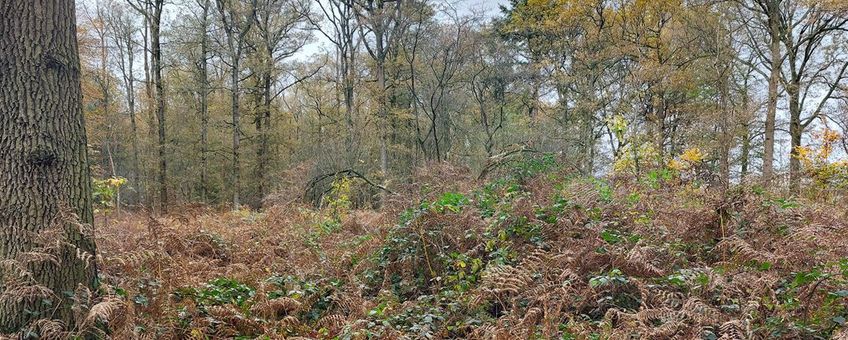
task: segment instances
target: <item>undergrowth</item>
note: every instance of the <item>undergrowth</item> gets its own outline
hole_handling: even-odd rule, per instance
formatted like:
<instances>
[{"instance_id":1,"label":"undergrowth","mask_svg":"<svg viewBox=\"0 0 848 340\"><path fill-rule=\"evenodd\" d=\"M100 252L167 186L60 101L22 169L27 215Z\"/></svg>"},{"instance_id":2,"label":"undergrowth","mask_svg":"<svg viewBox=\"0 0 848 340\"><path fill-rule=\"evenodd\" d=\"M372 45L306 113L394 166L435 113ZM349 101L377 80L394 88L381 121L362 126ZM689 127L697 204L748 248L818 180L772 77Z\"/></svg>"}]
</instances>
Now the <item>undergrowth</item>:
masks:
<instances>
[{"instance_id":1,"label":"undergrowth","mask_svg":"<svg viewBox=\"0 0 848 340\"><path fill-rule=\"evenodd\" d=\"M221 212L196 207L161 219L138 214L115 215L98 233L101 298L121 309L98 320L113 338L273 339L291 337L338 339L462 338L477 339L664 339L808 339L845 337L848 314L848 210L845 206L783 196L755 186L739 186L722 192L663 169L637 177L586 178L567 172L550 156L525 160L482 183L471 178L467 170L442 166L423 174L393 197L383 212L350 210L346 192L335 193L325 210L294 204L272 206L263 213L249 211ZM30 333L48 337L50 329L32 327ZM339 182L333 188L350 191L348 182Z\"/></svg>"}]
</instances>

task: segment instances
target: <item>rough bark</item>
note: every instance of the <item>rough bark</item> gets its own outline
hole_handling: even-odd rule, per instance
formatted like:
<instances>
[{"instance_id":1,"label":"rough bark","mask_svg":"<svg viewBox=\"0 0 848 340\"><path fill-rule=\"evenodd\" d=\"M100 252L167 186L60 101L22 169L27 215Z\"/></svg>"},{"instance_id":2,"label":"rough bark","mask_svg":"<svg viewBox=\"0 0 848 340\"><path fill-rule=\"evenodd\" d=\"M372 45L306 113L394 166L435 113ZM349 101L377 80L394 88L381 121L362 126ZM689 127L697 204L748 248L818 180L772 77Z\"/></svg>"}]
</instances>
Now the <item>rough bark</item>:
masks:
<instances>
[{"instance_id":1,"label":"rough bark","mask_svg":"<svg viewBox=\"0 0 848 340\"><path fill-rule=\"evenodd\" d=\"M76 35L74 2L70 0L53 1L41 0L9 0L0 2L0 61L0 174L0 261L10 260L22 263L28 251L51 252L60 263L31 261L22 267L33 274L33 281L11 279L12 269L5 267L0 271L0 292L18 285L42 285L50 290L50 296L38 296L28 300L0 299L0 333L15 331L31 320L50 317L63 320L73 327L71 302L66 293L83 286L94 292L96 269L91 257L96 248L89 227L93 221L85 129L81 107L80 68ZM63 243L54 250L41 249L38 234L44 235L52 229Z\"/></svg>"}]
</instances>

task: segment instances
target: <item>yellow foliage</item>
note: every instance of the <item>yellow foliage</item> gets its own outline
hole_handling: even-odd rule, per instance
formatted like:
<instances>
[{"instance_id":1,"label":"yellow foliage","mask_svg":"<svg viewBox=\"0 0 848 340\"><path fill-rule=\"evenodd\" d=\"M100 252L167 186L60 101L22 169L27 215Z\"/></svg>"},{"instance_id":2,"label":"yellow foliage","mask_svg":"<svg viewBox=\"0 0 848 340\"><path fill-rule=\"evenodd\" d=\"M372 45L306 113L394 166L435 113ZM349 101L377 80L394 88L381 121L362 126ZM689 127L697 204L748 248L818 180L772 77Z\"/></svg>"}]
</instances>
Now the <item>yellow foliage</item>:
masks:
<instances>
[{"instance_id":1,"label":"yellow foliage","mask_svg":"<svg viewBox=\"0 0 848 340\"><path fill-rule=\"evenodd\" d=\"M706 156L699 148L695 147L696 148L691 148L687 149L681 154L680 159L692 165L696 165L702 163Z\"/></svg>"},{"instance_id":2,"label":"yellow foliage","mask_svg":"<svg viewBox=\"0 0 848 340\"><path fill-rule=\"evenodd\" d=\"M624 139L624 134L627 128L627 122L623 115L619 114L611 117L606 117L606 122L610 129L616 136L620 140Z\"/></svg>"},{"instance_id":3,"label":"yellow foliage","mask_svg":"<svg viewBox=\"0 0 848 340\"><path fill-rule=\"evenodd\" d=\"M814 139L821 142L817 148L810 146L801 146L795 147L793 156L800 161L804 169L805 173L813 179L816 186L822 188L831 184L842 186L848 183L848 161L842 160L831 162L829 160L833 152L833 147L836 142L840 140L841 136L838 132L827 128L822 131L814 134Z\"/></svg>"},{"instance_id":4,"label":"yellow foliage","mask_svg":"<svg viewBox=\"0 0 848 340\"><path fill-rule=\"evenodd\" d=\"M332 189L327 201L327 207L330 209L332 214L335 219L340 220L349 213L351 206L352 179L347 177L343 177L335 180L332 184Z\"/></svg>"},{"instance_id":5,"label":"yellow foliage","mask_svg":"<svg viewBox=\"0 0 848 340\"><path fill-rule=\"evenodd\" d=\"M111 177L106 180L106 184L113 187L120 187L124 185L126 183L127 179L122 177Z\"/></svg>"},{"instance_id":6,"label":"yellow foliage","mask_svg":"<svg viewBox=\"0 0 848 340\"><path fill-rule=\"evenodd\" d=\"M618 172L631 171L635 172L640 169L655 167L659 165L659 154L658 152L652 143L644 143L635 149L629 144L623 147L618 158L613 164L613 171Z\"/></svg>"},{"instance_id":7,"label":"yellow foliage","mask_svg":"<svg viewBox=\"0 0 848 340\"><path fill-rule=\"evenodd\" d=\"M686 169L686 165L683 163L674 159L670 159L667 163L666 167L672 170L678 171L678 172L683 170Z\"/></svg>"}]
</instances>

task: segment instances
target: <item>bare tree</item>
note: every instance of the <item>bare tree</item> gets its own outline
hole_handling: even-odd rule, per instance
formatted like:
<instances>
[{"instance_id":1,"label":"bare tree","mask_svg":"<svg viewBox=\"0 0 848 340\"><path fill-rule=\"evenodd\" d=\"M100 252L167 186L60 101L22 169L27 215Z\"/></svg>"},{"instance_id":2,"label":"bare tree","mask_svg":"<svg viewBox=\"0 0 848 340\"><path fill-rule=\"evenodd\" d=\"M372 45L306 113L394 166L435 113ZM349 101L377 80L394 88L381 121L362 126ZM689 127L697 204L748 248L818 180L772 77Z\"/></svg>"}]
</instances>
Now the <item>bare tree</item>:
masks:
<instances>
[{"instance_id":1,"label":"bare tree","mask_svg":"<svg viewBox=\"0 0 848 340\"><path fill-rule=\"evenodd\" d=\"M512 60L508 55L498 37L483 33L479 33L475 38L480 40L479 45L475 45L472 54L472 73L468 81L472 96L478 108L479 123L485 133L484 148L487 156L491 157L495 154L496 142L496 137L506 124L506 111L508 88L513 80L512 69Z\"/></svg>"},{"instance_id":2,"label":"bare tree","mask_svg":"<svg viewBox=\"0 0 848 340\"><path fill-rule=\"evenodd\" d=\"M452 18L452 22L442 25L430 22L429 24L423 22L422 10L418 10L418 27L412 35L411 48L404 47L410 64L409 91L414 99L413 110L418 117L418 112L422 112L428 121L423 137L418 126L418 143L427 158L441 161L445 159L450 133L450 120L449 103L454 97L450 93L459 87L463 80L460 74L468 60L469 50L470 29L475 19L471 17L461 17L455 12L446 13ZM422 43L419 38L423 35L427 35L427 41Z\"/></svg>"},{"instance_id":3,"label":"bare tree","mask_svg":"<svg viewBox=\"0 0 848 340\"><path fill-rule=\"evenodd\" d=\"M316 0L317 5L330 27L322 27L322 22L308 15L307 18L321 35L322 35L334 46L337 66L336 83L339 89L336 93L341 93L343 97L345 123L347 128L345 158L348 167L352 167L358 157L355 149L358 143L357 132L354 121L356 115L355 98L355 86L358 80L357 71L357 54L361 40L357 39L357 33L359 28L352 2L342 0Z\"/></svg>"},{"instance_id":4,"label":"bare tree","mask_svg":"<svg viewBox=\"0 0 848 340\"><path fill-rule=\"evenodd\" d=\"M270 153L270 138L272 119L272 102L286 87L275 93L273 87L279 74L278 69L278 63L292 56L302 49L307 40L307 36L301 33L307 29L304 25L309 12L309 3L301 0L260 0L257 4L256 29L257 40L254 46L257 61L252 66L254 75L257 80L258 108L254 121L259 139L257 143L257 159L255 171L255 178L258 188L258 198L260 202L269 191L266 174L271 160Z\"/></svg>"},{"instance_id":5,"label":"bare tree","mask_svg":"<svg viewBox=\"0 0 848 340\"><path fill-rule=\"evenodd\" d=\"M123 82L127 104L127 113L129 117L131 130L131 171L130 180L137 193L136 202L143 201L143 189L141 181L141 169L139 161L139 148L138 125L136 114L135 79L134 69L135 65L135 57L138 43L135 36L139 28L134 20L125 9L117 5L113 5L109 19L112 32L112 40L118 55L118 66Z\"/></svg>"},{"instance_id":6,"label":"bare tree","mask_svg":"<svg viewBox=\"0 0 848 340\"><path fill-rule=\"evenodd\" d=\"M166 148L166 138L165 103L164 84L162 76L161 29L161 22L163 10L165 5L164 0L127 0L130 5L139 13L144 17L148 27L151 41L151 50L150 48L152 76L153 80L157 123L158 129L158 142L157 146L158 162L158 173L157 180L159 187L159 207L162 212L166 212L168 207L167 169Z\"/></svg>"},{"instance_id":7,"label":"bare tree","mask_svg":"<svg viewBox=\"0 0 848 340\"><path fill-rule=\"evenodd\" d=\"M797 1L787 3L782 16L787 20L781 38L786 50L787 65L781 78L787 93L790 122L789 130L791 140L790 163L790 192L799 193L801 172L800 157L798 148L802 146L803 133L814 120L824 118L826 104L835 96L837 89L847 76L848 62L846 55L844 32L848 31L848 13L835 9L829 8L822 3ZM812 107L807 116L801 117L805 107ZM822 92L820 97L813 94L817 90ZM810 100L818 100L811 105Z\"/></svg>"},{"instance_id":8,"label":"bare tree","mask_svg":"<svg viewBox=\"0 0 848 340\"><path fill-rule=\"evenodd\" d=\"M389 170L388 163L389 111L390 111L387 93L388 87L386 76L386 70L388 57L396 45L401 28L404 24L402 12L403 5L407 0L347 0L354 9L360 26L359 33L369 54L375 63L375 71L377 86L376 97L377 101L378 133L380 153L380 169L385 180L388 176Z\"/></svg>"},{"instance_id":9,"label":"bare tree","mask_svg":"<svg viewBox=\"0 0 848 340\"><path fill-rule=\"evenodd\" d=\"M256 20L257 0L252 0L245 2L238 0L216 0L221 22L226 38L226 48L229 55L228 65L230 69L230 84L232 124L232 159L231 178L233 191L232 196L232 203L234 210L240 206L240 191L241 187L240 174L241 170L240 157L240 145L242 134L240 127L240 120L241 116L239 102L240 95L239 84L241 80L240 73L240 65L247 43L247 37Z\"/></svg>"}]
</instances>

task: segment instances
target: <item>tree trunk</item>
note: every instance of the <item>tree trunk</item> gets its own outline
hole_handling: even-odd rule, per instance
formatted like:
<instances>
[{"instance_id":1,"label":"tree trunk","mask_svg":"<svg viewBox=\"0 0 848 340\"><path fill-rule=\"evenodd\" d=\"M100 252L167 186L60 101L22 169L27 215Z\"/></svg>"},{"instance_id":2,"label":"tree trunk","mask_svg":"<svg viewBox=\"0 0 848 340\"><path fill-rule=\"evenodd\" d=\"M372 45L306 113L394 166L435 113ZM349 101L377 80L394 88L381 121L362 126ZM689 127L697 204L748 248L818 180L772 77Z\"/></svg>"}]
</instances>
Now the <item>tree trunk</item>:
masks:
<instances>
[{"instance_id":1,"label":"tree trunk","mask_svg":"<svg viewBox=\"0 0 848 340\"><path fill-rule=\"evenodd\" d=\"M768 18L770 41L771 67L770 75L768 83L768 99L765 125L763 167L762 171L764 184L769 185L773 176L773 163L774 155L776 110L778 98L778 85L781 68L780 37L778 17L779 13L778 4L779 1L771 1L767 14Z\"/></svg>"},{"instance_id":2,"label":"tree trunk","mask_svg":"<svg viewBox=\"0 0 848 340\"><path fill-rule=\"evenodd\" d=\"M75 291L79 286L94 292L96 268L92 260L96 249L90 227L93 220L86 136L81 107L80 68L77 43L74 2L70 0L57 1L33 0L3 0L0 6L0 62L0 171L0 260L21 264L21 270L32 272L32 280L20 275L3 275L13 272L5 265L0 272L0 291L28 286L40 285L50 290L50 295L33 296L31 300L0 299L0 333L15 332L30 321L42 318L61 319L73 328L71 300L65 293ZM51 252L60 262L25 260L26 252ZM36 235L62 238L66 243L59 249L39 249L47 243ZM45 234L51 229L60 234Z\"/></svg>"},{"instance_id":3,"label":"tree trunk","mask_svg":"<svg viewBox=\"0 0 848 340\"><path fill-rule=\"evenodd\" d=\"M270 139L269 133L270 129L271 113L271 70L273 66L269 64L264 66L262 71L261 82L262 91L261 98L260 111L256 119L256 125L259 136L259 140L257 154L257 159L256 176L258 188L258 207L261 203L268 191L265 174L268 168L270 161L269 153ZM266 60L272 60L269 54Z\"/></svg>"},{"instance_id":4,"label":"tree trunk","mask_svg":"<svg viewBox=\"0 0 848 340\"><path fill-rule=\"evenodd\" d=\"M377 60L377 64L378 98L379 102L378 115L379 127L378 125L380 152L380 169L384 178L388 178L388 160L387 141L388 107L388 103L386 99L385 59L385 55L381 55ZM379 51L383 50L382 41L382 35L377 38L378 44L377 50ZM377 52L382 54L384 52Z\"/></svg>"},{"instance_id":5,"label":"tree trunk","mask_svg":"<svg viewBox=\"0 0 848 340\"><path fill-rule=\"evenodd\" d=\"M168 203L167 180L166 140L165 131L166 126L165 117L165 110L164 89L161 71L162 72L160 34L162 9L164 5L163 0L157 0L153 8L153 13L151 23L152 67L154 86L155 88L156 114L158 126L158 162L159 166L158 173L160 209L162 213L167 212Z\"/></svg>"},{"instance_id":6,"label":"tree trunk","mask_svg":"<svg viewBox=\"0 0 848 340\"><path fill-rule=\"evenodd\" d=\"M232 196L233 209L238 209L240 205L240 138L241 140L239 101L239 68L246 37L254 22L256 15L256 0L252 1L250 8L250 13L239 13L232 3L228 4L221 0L217 0L217 4L222 24L226 35L227 43L231 59L230 65L232 118L232 158L231 177L233 189Z\"/></svg>"},{"instance_id":7,"label":"tree trunk","mask_svg":"<svg viewBox=\"0 0 848 340\"><path fill-rule=\"evenodd\" d=\"M742 137L742 142L740 154L740 183L744 183L749 171L749 161L751 145L750 140L750 127L747 123L743 126L744 130Z\"/></svg>"},{"instance_id":8,"label":"tree trunk","mask_svg":"<svg viewBox=\"0 0 848 340\"><path fill-rule=\"evenodd\" d=\"M231 92L232 128L232 160L231 177L233 185L233 193L232 200L233 208L236 209L240 206L240 199L239 195L240 187L240 126L239 97L238 83L239 81L238 76L239 62L238 57L233 57L231 69L231 79L232 85Z\"/></svg>"},{"instance_id":9,"label":"tree trunk","mask_svg":"<svg viewBox=\"0 0 848 340\"><path fill-rule=\"evenodd\" d=\"M800 84L793 81L787 88L789 103L790 127L789 127L791 143L790 158L790 177L789 181L791 193L796 194L800 192L800 181L801 171L800 160L798 151L801 146L803 129L801 125L800 88Z\"/></svg>"},{"instance_id":10,"label":"tree trunk","mask_svg":"<svg viewBox=\"0 0 848 340\"><path fill-rule=\"evenodd\" d=\"M350 50L349 56L345 50L342 54L343 78L344 93L345 115L347 128L346 145L346 150L347 166L352 168L356 162L354 151L355 138L354 113L354 100L355 52L353 49L353 37L348 38L348 50Z\"/></svg>"},{"instance_id":11,"label":"tree trunk","mask_svg":"<svg viewBox=\"0 0 848 340\"><path fill-rule=\"evenodd\" d=\"M729 107L728 103L730 92L728 81L729 70L730 66L727 64L726 68L718 71L719 79L718 85L719 89L719 104L721 115L719 123L719 131L720 135L719 144L719 152L720 184L722 189L727 189L730 184L730 153L734 138L733 138L731 116L732 109Z\"/></svg>"},{"instance_id":12,"label":"tree trunk","mask_svg":"<svg viewBox=\"0 0 848 340\"><path fill-rule=\"evenodd\" d=\"M135 108L134 76L132 72L134 65L134 51L132 38L129 33L126 37L127 61L127 66L124 71L125 85L127 89L127 98L128 112L130 117L131 131L132 134L131 139L132 157L133 167L131 179L132 185L136 187L137 197L137 203L141 201L143 193L140 181L140 171L138 137L138 127Z\"/></svg>"},{"instance_id":13,"label":"tree trunk","mask_svg":"<svg viewBox=\"0 0 848 340\"><path fill-rule=\"evenodd\" d=\"M145 150L146 162L149 162L154 156L152 146L156 137L156 120L154 112L154 93L152 81L150 46L151 42L151 21L148 14L151 13L151 7L149 3L146 3L144 8L137 8L138 12L142 14L144 18L143 41L143 49L142 47L145 93L145 99L144 109L147 117L147 140L146 145L148 146ZM155 207L156 185L154 182L156 176L154 167L150 165L145 165L145 187L147 190L147 204L151 209Z\"/></svg>"},{"instance_id":14,"label":"tree trunk","mask_svg":"<svg viewBox=\"0 0 848 340\"><path fill-rule=\"evenodd\" d=\"M200 105L201 133L200 137L201 149L201 172L200 177L201 195L201 199L204 203L208 203L208 148L208 127L209 123L208 104L209 86L207 58L208 52L208 37L207 32L209 24L209 15L210 1L206 0L202 6L203 12L201 40L200 46L201 48L201 54L199 62L200 88Z\"/></svg>"}]
</instances>

